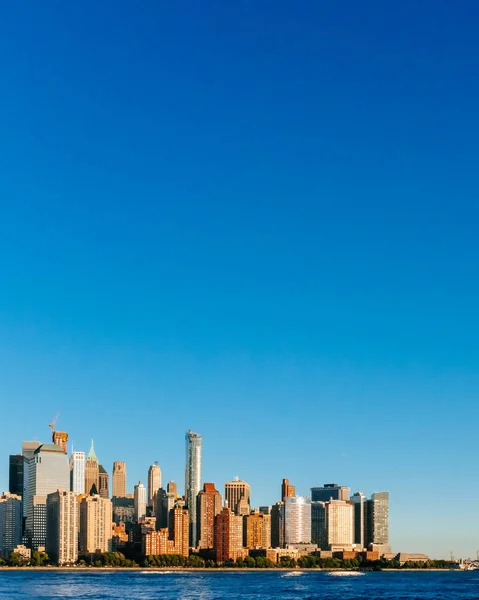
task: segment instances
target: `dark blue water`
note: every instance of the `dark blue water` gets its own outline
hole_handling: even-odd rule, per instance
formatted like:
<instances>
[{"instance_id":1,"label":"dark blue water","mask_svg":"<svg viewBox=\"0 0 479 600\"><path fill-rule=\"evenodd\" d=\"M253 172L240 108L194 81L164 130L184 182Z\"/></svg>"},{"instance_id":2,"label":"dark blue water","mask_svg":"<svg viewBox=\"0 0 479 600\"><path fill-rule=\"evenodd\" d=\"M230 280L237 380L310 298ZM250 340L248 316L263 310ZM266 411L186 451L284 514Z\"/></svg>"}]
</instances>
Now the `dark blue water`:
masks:
<instances>
[{"instance_id":1,"label":"dark blue water","mask_svg":"<svg viewBox=\"0 0 479 600\"><path fill-rule=\"evenodd\" d=\"M479 599L479 572L411 572L407 573L373 572L358 576L335 576L321 572L304 572L297 574L282 572L182 572L178 573L124 572L0 572L0 600L18 600L22 599L49 600L64 598L74 598L78 600L166 600L195 599L208 600L237 598L271 600L281 598L294 600L406 600L419 599L424 600Z\"/></svg>"}]
</instances>

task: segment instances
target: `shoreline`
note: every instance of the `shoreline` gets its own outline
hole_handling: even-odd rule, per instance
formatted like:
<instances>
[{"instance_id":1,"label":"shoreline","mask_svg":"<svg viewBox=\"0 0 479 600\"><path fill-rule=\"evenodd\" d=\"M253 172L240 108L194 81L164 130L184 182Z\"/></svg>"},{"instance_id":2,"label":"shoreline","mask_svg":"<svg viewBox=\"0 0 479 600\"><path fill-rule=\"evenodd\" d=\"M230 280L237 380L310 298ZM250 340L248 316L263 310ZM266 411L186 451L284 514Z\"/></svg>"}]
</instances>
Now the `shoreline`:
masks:
<instances>
[{"instance_id":1,"label":"shoreline","mask_svg":"<svg viewBox=\"0 0 479 600\"><path fill-rule=\"evenodd\" d=\"M172 574L177 573L199 572L204 573L219 573L223 572L236 573L275 572L357 572L369 573L372 572L385 572L389 573L394 572L462 572L467 572L467 570L443 568L445 569L437 568L426 569L416 568L392 569L385 568L377 571L370 570L335 568L301 568L297 567L289 568L284 567L262 568L241 568L227 567L223 568L167 567L75 567L68 566L30 567L13 567L1 566L0 573L9 571L16 572L23 571L30 572L35 571L58 572L79 572L83 573L116 572L146 572L150 573L161 572Z\"/></svg>"}]
</instances>

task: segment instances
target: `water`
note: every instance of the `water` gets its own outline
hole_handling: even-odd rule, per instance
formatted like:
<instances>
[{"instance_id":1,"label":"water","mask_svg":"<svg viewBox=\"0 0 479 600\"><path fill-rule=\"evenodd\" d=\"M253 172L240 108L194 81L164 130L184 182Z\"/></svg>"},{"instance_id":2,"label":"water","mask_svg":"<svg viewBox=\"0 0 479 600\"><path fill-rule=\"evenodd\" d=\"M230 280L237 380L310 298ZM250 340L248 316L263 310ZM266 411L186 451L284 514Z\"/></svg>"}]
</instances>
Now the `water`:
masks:
<instances>
[{"instance_id":1,"label":"water","mask_svg":"<svg viewBox=\"0 0 479 600\"><path fill-rule=\"evenodd\" d=\"M189 572L89 572L1 571L0 576L0 600L52 600L62 598L73 598L80 600L184 600L192 599L212 600L240 598L251 600L274 600L281 598L292 600L424 600L471 600L479 598L479 572L369 572L359 576L336 576L323 572Z\"/></svg>"}]
</instances>

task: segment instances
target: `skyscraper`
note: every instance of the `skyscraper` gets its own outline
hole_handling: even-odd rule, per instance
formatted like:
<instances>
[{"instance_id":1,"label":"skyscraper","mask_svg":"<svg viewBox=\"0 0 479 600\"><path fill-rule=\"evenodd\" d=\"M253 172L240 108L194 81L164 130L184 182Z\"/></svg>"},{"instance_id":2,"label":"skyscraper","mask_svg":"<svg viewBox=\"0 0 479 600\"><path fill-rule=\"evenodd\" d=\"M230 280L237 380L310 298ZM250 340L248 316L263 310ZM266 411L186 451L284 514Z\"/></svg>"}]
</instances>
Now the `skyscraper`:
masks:
<instances>
[{"instance_id":1,"label":"skyscraper","mask_svg":"<svg viewBox=\"0 0 479 600\"><path fill-rule=\"evenodd\" d=\"M123 498L126 497L126 463L124 462L117 461L113 463L113 473L112 477L113 481L112 488L112 497L119 497Z\"/></svg>"},{"instance_id":2,"label":"skyscraper","mask_svg":"<svg viewBox=\"0 0 479 600\"><path fill-rule=\"evenodd\" d=\"M42 444L37 441L24 441L22 444L22 453L24 460L23 490L22 498L23 500L23 517L26 519L28 507L31 501L29 471L30 465L34 463L33 459L35 450Z\"/></svg>"},{"instance_id":3,"label":"skyscraper","mask_svg":"<svg viewBox=\"0 0 479 600\"><path fill-rule=\"evenodd\" d=\"M138 484L134 486L134 499L135 517L135 521L138 522L142 518L146 516L147 498L146 493L146 489L140 480Z\"/></svg>"},{"instance_id":4,"label":"skyscraper","mask_svg":"<svg viewBox=\"0 0 479 600\"><path fill-rule=\"evenodd\" d=\"M169 520L171 512L175 505L176 496L170 492L166 492L162 487L156 493L154 500L154 507L156 519L156 529L169 528Z\"/></svg>"},{"instance_id":5,"label":"skyscraper","mask_svg":"<svg viewBox=\"0 0 479 600\"><path fill-rule=\"evenodd\" d=\"M216 559L219 564L230 559L234 561L239 557L243 558L249 553L243 546L243 518L234 514L229 507L224 507L220 513L215 518L215 539Z\"/></svg>"},{"instance_id":6,"label":"skyscraper","mask_svg":"<svg viewBox=\"0 0 479 600\"><path fill-rule=\"evenodd\" d=\"M76 563L78 556L78 536L79 524L77 495L73 492L60 489L52 493L48 494L46 502L47 522L46 550L52 561L60 565L68 565Z\"/></svg>"},{"instance_id":7,"label":"skyscraper","mask_svg":"<svg viewBox=\"0 0 479 600\"><path fill-rule=\"evenodd\" d=\"M156 492L162 487L162 483L161 470L157 461L154 464L150 466L148 473L148 505L153 507L154 502L153 502Z\"/></svg>"},{"instance_id":8,"label":"skyscraper","mask_svg":"<svg viewBox=\"0 0 479 600\"><path fill-rule=\"evenodd\" d=\"M68 433L60 431L52 431L52 440L53 444L58 446L62 449L65 454L67 453L67 449Z\"/></svg>"},{"instance_id":9,"label":"skyscraper","mask_svg":"<svg viewBox=\"0 0 479 600\"><path fill-rule=\"evenodd\" d=\"M4 492L0 497L0 558L7 558L17 545L21 544L22 540L23 519L22 508L22 499L20 495Z\"/></svg>"},{"instance_id":10,"label":"skyscraper","mask_svg":"<svg viewBox=\"0 0 479 600\"><path fill-rule=\"evenodd\" d=\"M314 501L311 504L311 542L323 550L327 550L328 548L327 519L326 514L326 502Z\"/></svg>"},{"instance_id":11,"label":"skyscraper","mask_svg":"<svg viewBox=\"0 0 479 600\"><path fill-rule=\"evenodd\" d=\"M9 490L10 494L19 495L17 496L23 497L24 492L23 490L24 468L24 457L20 454L15 455L10 455L9 460Z\"/></svg>"},{"instance_id":12,"label":"skyscraper","mask_svg":"<svg viewBox=\"0 0 479 600\"><path fill-rule=\"evenodd\" d=\"M185 495L187 506L189 512L190 526L189 538L192 547L196 547L197 543L197 509L196 498L201 489L202 473L202 436L190 430L186 434L186 457L185 480Z\"/></svg>"},{"instance_id":13,"label":"skyscraper","mask_svg":"<svg viewBox=\"0 0 479 600\"><path fill-rule=\"evenodd\" d=\"M353 544L354 535L353 520L353 504L347 501L339 500L331 500L325 503L326 509L326 520L328 540L328 550L350 548Z\"/></svg>"},{"instance_id":14,"label":"skyscraper","mask_svg":"<svg viewBox=\"0 0 479 600\"><path fill-rule=\"evenodd\" d=\"M85 465L86 457L84 452L75 451L71 453L70 460L70 480L71 482L70 489L78 495L85 493Z\"/></svg>"},{"instance_id":15,"label":"skyscraper","mask_svg":"<svg viewBox=\"0 0 479 600\"><path fill-rule=\"evenodd\" d=\"M284 509L285 537L284 542L285 546L292 544L307 543L311 543L311 501L309 497L301 496L285 497L284 504Z\"/></svg>"},{"instance_id":16,"label":"skyscraper","mask_svg":"<svg viewBox=\"0 0 479 600\"><path fill-rule=\"evenodd\" d=\"M312 501L318 501L327 502L332 499L335 500L349 501L350 488L345 486L340 486L335 483L331 484L326 484L322 487L315 487L311 488L311 497Z\"/></svg>"},{"instance_id":17,"label":"skyscraper","mask_svg":"<svg viewBox=\"0 0 479 600\"><path fill-rule=\"evenodd\" d=\"M296 490L295 486L289 484L289 480L287 479L283 479L282 484L281 495L281 499L283 502L286 497L292 497L296 496Z\"/></svg>"},{"instance_id":18,"label":"skyscraper","mask_svg":"<svg viewBox=\"0 0 479 600\"><path fill-rule=\"evenodd\" d=\"M389 540L388 530L389 508L389 492L378 492L372 494L371 498L368 502L368 535L367 544L373 544L383 546L388 546Z\"/></svg>"},{"instance_id":19,"label":"skyscraper","mask_svg":"<svg viewBox=\"0 0 479 600\"><path fill-rule=\"evenodd\" d=\"M178 491L176 482L172 481L171 481L167 483L167 492L173 494L176 498L178 495Z\"/></svg>"},{"instance_id":20,"label":"skyscraper","mask_svg":"<svg viewBox=\"0 0 479 600\"><path fill-rule=\"evenodd\" d=\"M353 505L354 521L354 543L362 549L366 547L367 543L368 525L368 502L363 493L357 492L350 498Z\"/></svg>"},{"instance_id":21,"label":"skyscraper","mask_svg":"<svg viewBox=\"0 0 479 600\"><path fill-rule=\"evenodd\" d=\"M279 502L271 507L271 546L274 548L280 548L284 547L284 539L285 529L284 525L285 517L284 502Z\"/></svg>"},{"instance_id":22,"label":"skyscraper","mask_svg":"<svg viewBox=\"0 0 479 600\"><path fill-rule=\"evenodd\" d=\"M225 502L230 509L236 514L239 514L238 507L241 499L244 498L250 507L250 485L244 481L241 481L237 476L231 481L225 483Z\"/></svg>"},{"instance_id":23,"label":"skyscraper","mask_svg":"<svg viewBox=\"0 0 479 600\"><path fill-rule=\"evenodd\" d=\"M70 483L70 471L68 458L61 447L53 444L43 444L36 449L28 462L29 481L28 485L29 493L29 504L27 510L27 519L26 523L27 537L32 540L33 549L39 546L45 546L46 510L46 496L60 489L69 491Z\"/></svg>"},{"instance_id":24,"label":"skyscraper","mask_svg":"<svg viewBox=\"0 0 479 600\"><path fill-rule=\"evenodd\" d=\"M102 465L99 465L99 486L98 491L99 495L103 498L109 498L109 476L107 472Z\"/></svg>"},{"instance_id":25,"label":"skyscraper","mask_svg":"<svg viewBox=\"0 0 479 600\"><path fill-rule=\"evenodd\" d=\"M271 547L271 515L262 513L258 511L253 511L252 513L244 517L243 524L243 542L245 547L249 549L267 549Z\"/></svg>"},{"instance_id":26,"label":"skyscraper","mask_svg":"<svg viewBox=\"0 0 479 600\"><path fill-rule=\"evenodd\" d=\"M183 556L188 557L189 553L189 519L188 510L180 507L176 507L171 510L169 521L169 537L174 540L175 553Z\"/></svg>"},{"instance_id":27,"label":"skyscraper","mask_svg":"<svg viewBox=\"0 0 479 600\"><path fill-rule=\"evenodd\" d=\"M214 483L205 483L202 491L200 491L197 497L198 533L198 547L202 549L214 548L214 529L215 517L222 511L222 498L220 493L216 489Z\"/></svg>"},{"instance_id":28,"label":"skyscraper","mask_svg":"<svg viewBox=\"0 0 479 600\"><path fill-rule=\"evenodd\" d=\"M98 459L95 453L93 440L91 440L91 445L90 450L87 457L85 465L85 493L89 495L92 491L93 486L95 486L95 493L98 493L99 487L99 466Z\"/></svg>"},{"instance_id":29,"label":"skyscraper","mask_svg":"<svg viewBox=\"0 0 479 600\"><path fill-rule=\"evenodd\" d=\"M107 498L103 498L97 494L83 497L80 504L80 529L79 544L81 553L107 552L112 550L112 501Z\"/></svg>"}]
</instances>

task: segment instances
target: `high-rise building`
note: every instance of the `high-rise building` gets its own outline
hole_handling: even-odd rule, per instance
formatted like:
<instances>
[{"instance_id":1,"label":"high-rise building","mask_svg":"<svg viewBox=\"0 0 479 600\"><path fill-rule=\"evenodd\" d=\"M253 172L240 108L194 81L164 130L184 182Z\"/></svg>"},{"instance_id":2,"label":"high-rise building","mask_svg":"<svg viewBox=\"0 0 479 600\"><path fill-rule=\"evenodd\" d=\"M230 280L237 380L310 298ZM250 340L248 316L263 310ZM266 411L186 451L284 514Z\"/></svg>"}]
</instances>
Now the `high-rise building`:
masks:
<instances>
[{"instance_id":1,"label":"high-rise building","mask_svg":"<svg viewBox=\"0 0 479 600\"><path fill-rule=\"evenodd\" d=\"M197 542L197 509L196 498L201 489L202 481L202 436L190 430L186 434L186 457L185 480L185 496L187 507L189 512L190 526L189 536L191 546L196 548Z\"/></svg>"},{"instance_id":2,"label":"high-rise building","mask_svg":"<svg viewBox=\"0 0 479 600\"><path fill-rule=\"evenodd\" d=\"M132 525L136 523L135 517L134 498L132 497L112 497L113 513L113 518L114 522L118 525L122 522L129 525Z\"/></svg>"},{"instance_id":3,"label":"high-rise building","mask_svg":"<svg viewBox=\"0 0 479 600\"><path fill-rule=\"evenodd\" d=\"M372 494L371 498L368 502L368 535L367 544L374 544L380 546L387 546L389 542L388 528L389 512L389 492L377 492Z\"/></svg>"},{"instance_id":4,"label":"high-rise building","mask_svg":"<svg viewBox=\"0 0 479 600\"><path fill-rule=\"evenodd\" d=\"M148 473L148 506L153 507L154 503L154 497L156 493L162 486L162 481L161 470L157 461L154 464L150 466Z\"/></svg>"},{"instance_id":5,"label":"high-rise building","mask_svg":"<svg viewBox=\"0 0 479 600\"><path fill-rule=\"evenodd\" d=\"M170 554L176 554L175 542L169 538L169 528L162 528L155 531L149 531L142 536L142 552L147 556L154 556Z\"/></svg>"},{"instance_id":6,"label":"high-rise building","mask_svg":"<svg viewBox=\"0 0 479 600\"><path fill-rule=\"evenodd\" d=\"M176 497L173 493L167 492L161 487L156 493L154 500L154 507L156 519L156 528L158 529L168 528L171 511L175 506Z\"/></svg>"},{"instance_id":7,"label":"high-rise building","mask_svg":"<svg viewBox=\"0 0 479 600\"><path fill-rule=\"evenodd\" d=\"M202 549L214 548L214 531L215 517L222 511L222 498L220 493L216 489L214 483L204 483L203 490L198 493L197 500L198 530L198 547Z\"/></svg>"},{"instance_id":8,"label":"high-rise building","mask_svg":"<svg viewBox=\"0 0 479 600\"><path fill-rule=\"evenodd\" d=\"M117 461L113 463L113 473L112 477L113 481L112 488L112 497L118 497L122 498L126 497L126 462Z\"/></svg>"},{"instance_id":9,"label":"high-rise building","mask_svg":"<svg viewBox=\"0 0 479 600\"><path fill-rule=\"evenodd\" d=\"M20 454L15 455L10 455L9 460L9 490L10 494L19 495L17 496L23 497L24 492L23 488L24 472L24 457Z\"/></svg>"},{"instance_id":10,"label":"high-rise building","mask_svg":"<svg viewBox=\"0 0 479 600\"><path fill-rule=\"evenodd\" d=\"M279 502L271 507L271 547L276 548L283 548L284 546L285 523L284 522L285 519L284 502Z\"/></svg>"},{"instance_id":11,"label":"high-rise building","mask_svg":"<svg viewBox=\"0 0 479 600\"><path fill-rule=\"evenodd\" d=\"M284 502L284 523L285 537L284 541L285 547L292 544L311 543L311 501L309 497L301 496L290 497L286 496Z\"/></svg>"},{"instance_id":12,"label":"high-rise building","mask_svg":"<svg viewBox=\"0 0 479 600\"><path fill-rule=\"evenodd\" d=\"M285 498L288 497L295 497L296 495L296 490L295 486L289 484L289 480L287 479L283 479L282 483L281 494L281 498L284 503Z\"/></svg>"},{"instance_id":13,"label":"high-rise building","mask_svg":"<svg viewBox=\"0 0 479 600\"><path fill-rule=\"evenodd\" d=\"M99 464L98 459L95 453L93 440L91 440L91 445L90 450L87 456L85 466L85 493L89 494L93 492L98 494L99 486Z\"/></svg>"},{"instance_id":14,"label":"high-rise building","mask_svg":"<svg viewBox=\"0 0 479 600\"><path fill-rule=\"evenodd\" d=\"M80 503L80 534L79 538L80 552L84 554L99 552L104 553L112 550L112 501L108 498L102 497L98 494L83 497Z\"/></svg>"},{"instance_id":15,"label":"high-rise building","mask_svg":"<svg viewBox=\"0 0 479 600\"><path fill-rule=\"evenodd\" d=\"M5 492L0 495L0 558L8 558L10 554L16 546L22 543L23 516L22 507L22 499L20 495Z\"/></svg>"},{"instance_id":16,"label":"high-rise building","mask_svg":"<svg viewBox=\"0 0 479 600\"><path fill-rule=\"evenodd\" d=\"M33 549L45 545L46 541L43 533L46 526L46 496L60 489L69 491L70 483L70 474L68 458L61 447L53 444L42 444L34 451L33 458L28 459L28 473L29 477L28 488L28 500L26 528L27 538L31 540Z\"/></svg>"},{"instance_id":17,"label":"high-rise building","mask_svg":"<svg viewBox=\"0 0 479 600\"><path fill-rule=\"evenodd\" d=\"M353 515L354 515L353 504L348 501L340 500L331 500L325 503L326 509L326 522L328 541L328 549L342 549L352 547L354 538Z\"/></svg>"},{"instance_id":18,"label":"high-rise building","mask_svg":"<svg viewBox=\"0 0 479 600\"><path fill-rule=\"evenodd\" d=\"M31 501L29 474L29 466L34 463L33 459L35 450L42 444L36 440L34 441L26 441L22 442L22 453L24 460L23 490L22 498L23 500L23 517L26 519L28 507Z\"/></svg>"},{"instance_id":19,"label":"high-rise building","mask_svg":"<svg viewBox=\"0 0 479 600\"><path fill-rule=\"evenodd\" d=\"M188 557L189 553L189 519L188 510L183 508L178 507L172 509L169 518L169 531L170 537L174 542L175 553L183 556Z\"/></svg>"},{"instance_id":20,"label":"high-rise building","mask_svg":"<svg viewBox=\"0 0 479 600\"><path fill-rule=\"evenodd\" d=\"M250 507L250 485L244 481L241 481L237 476L231 481L225 483L225 503L235 514L239 514L239 504L241 499L244 498Z\"/></svg>"},{"instance_id":21,"label":"high-rise building","mask_svg":"<svg viewBox=\"0 0 479 600\"><path fill-rule=\"evenodd\" d=\"M147 499L146 494L146 489L140 480L139 483L134 486L134 499L135 517L135 521L138 522L142 518L146 516Z\"/></svg>"},{"instance_id":22,"label":"high-rise building","mask_svg":"<svg viewBox=\"0 0 479 600\"><path fill-rule=\"evenodd\" d=\"M53 444L58 446L62 449L65 454L67 453L67 449L68 433L60 431L53 431L52 434L52 440Z\"/></svg>"},{"instance_id":23,"label":"high-rise building","mask_svg":"<svg viewBox=\"0 0 479 600\"><path fill-rule=\"evenodd\" d=\"M84 452L76 451L70 455L70 489L78 495L85 493L85 465L86 457Z\"/></svg>"},{"instance_id":24,"label":"high-rise building","mask_svg":"<svg viewBox=\"0 0 479 600\"><path fill-rule=\"evenodd\" d=\"M323 550L328 550L328 541L326 517L326 502L314 501L311 504L311 542L316 545Z\"/></svg>"},{"instance_id":25,"label":"high-rise building","mask_svg":"<svg viewBox=\"0 0 479 600\"><path fill-rule=\"evenodd\" d=\"M79 524L77 495L73 492L59 489L55 492L48 494L46 502L47 522L46 550L51 560L60 565L68 565L76 563L78 556L78 536Z\"/></svg>"},{"instance_id":26,"label":"high-rise building","mask_svg":"<svg viewBox=\"0 0 479 600\"><path fill-rule=\"evenodd\" d=\"M245 516L243 522L243 543L246 548L251 549L267 549L271 547L271 515L262 513L258 511L252 511L249 515Z\"/></svg>"},{"instance_id":27,"label":"high-rise building","mask_svg":"<svg viewBox=\"0 0 479 600\"><path fill-rule=\"evenodd\" d=\"M357 492L350 498L353 505L354 538L353 539L354 543L362 549L366 548L367 543L368 525L368 502L363 493Z\"/></svg>"},{"instance_id":28,"label":"high-rise building","mask_svg":"<svg viewBox=\"0 0 479 600\"><path fill-rule=\"evenodd\" d=\"M345 486L340 486L335 483L330 484L326 484L322 487L315 487L311 488L311 497L312 501L316 501L327 502L332 499L337 500L348 501L350 493L350 488Z\"/></svg>"},{"instance_id":29,"label":"high-rise building","mask_svg":"<svg viewBox=\"0 0 479 600\"><path fill-rule=\"evenodd\" d=\"M172 481L171 481L167 483L167 492L173 494L175 497L175 499L178 495L178 490L176 482Z\"/></svg>"},{"instance_id":30,"label":"high-rise building","mask_svg":"<svg viewBox=\"0 0 479 600\"><path fill-rule=\"evenodd\" d=\"M229 507L224 507L220 513L215 518L215 538L216 560L219 564L229 560L235 561L238 558L245 558L249 551L243 547L243 518L234 514Z\"/></svg>"},{"instance_id":31,"label":"high-rise building","mask_svg":"<svg viewBox=\"0 0 479 600\"><path fill-rule=\"evenodd\" d=\"M98 491L99 495L103 498L109 498L109 475L102 465L99 465L99 486Z\"/></svg>"}]
</instances>

